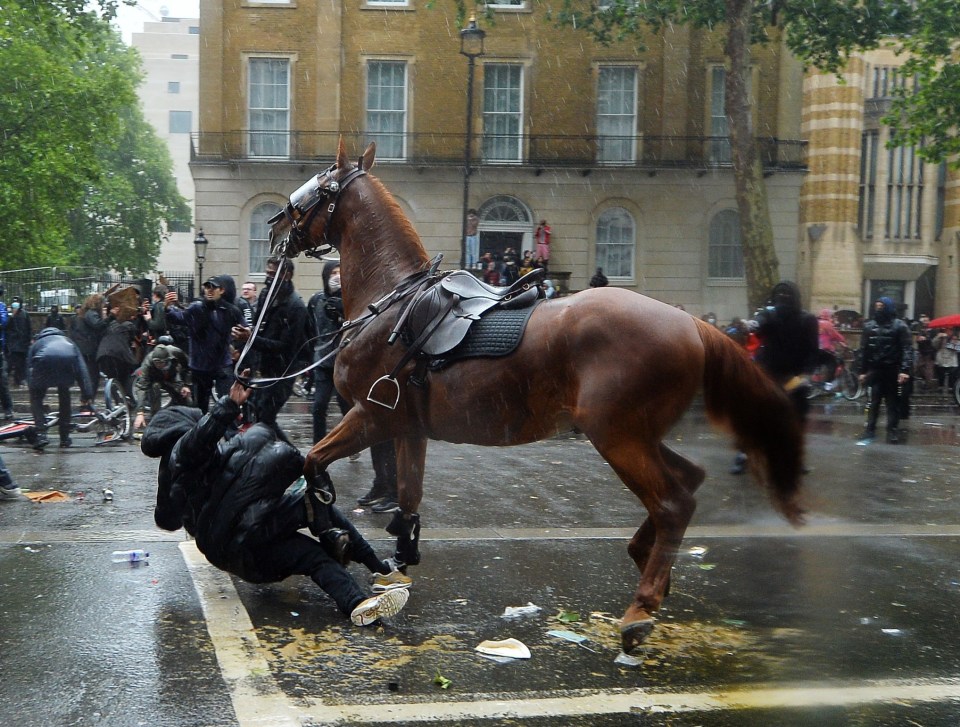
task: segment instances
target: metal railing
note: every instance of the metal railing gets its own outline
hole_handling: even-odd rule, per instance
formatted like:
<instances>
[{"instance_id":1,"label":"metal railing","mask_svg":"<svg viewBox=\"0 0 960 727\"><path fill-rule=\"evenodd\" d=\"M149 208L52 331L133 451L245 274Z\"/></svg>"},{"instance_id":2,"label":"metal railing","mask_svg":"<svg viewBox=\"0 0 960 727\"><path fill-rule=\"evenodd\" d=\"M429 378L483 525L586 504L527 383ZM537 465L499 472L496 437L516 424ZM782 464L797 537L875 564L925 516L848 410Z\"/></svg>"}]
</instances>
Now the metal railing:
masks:
<instances>
[{"instance_id":1,"label":"metal railing","mask_svg":"<svg viewBox=\"0 0 960 727\"><path fill-rule=\"evenodd\" d=\"M574 168L582 171L609 168L630 168L644 170L729 168L732 162L729 137L705 136L493 135L481 134L476 136L472 166L512 166L541 170L549 168ZM356 153L372 140L378 143L377 164L407 164L413 166L463 166L465 135L431 133L383 134L324 132L274 132L239 130L228 132L204 132L191 134L191 161L331 162L335 157L339 140L343 138L347 148ZM764 167L769 170L806 170L807 141L760 137L755 140Z\"/></svg>"},{"instance_id":2,"label":"metal railing","mask_svg":"<svg viewBox=\"0 0 960 727\"><path fill-rule=\"evenodd\" d=\"M64 312L71 312L74 305L80 304L91 294L105 291L115 284L138 286L142 296L148 298L157 279L144 277L122 276L114 272L83 266L52 266L0 271L0 283L4 288L4 299L8 306L15 297L20 299L26 311L48 311L51 306L56 305ZM192 299L194 292L194 277L192 272L164 273L164 278L172 288L176 290L181 298Z\"/></svg>"}]
</instances>

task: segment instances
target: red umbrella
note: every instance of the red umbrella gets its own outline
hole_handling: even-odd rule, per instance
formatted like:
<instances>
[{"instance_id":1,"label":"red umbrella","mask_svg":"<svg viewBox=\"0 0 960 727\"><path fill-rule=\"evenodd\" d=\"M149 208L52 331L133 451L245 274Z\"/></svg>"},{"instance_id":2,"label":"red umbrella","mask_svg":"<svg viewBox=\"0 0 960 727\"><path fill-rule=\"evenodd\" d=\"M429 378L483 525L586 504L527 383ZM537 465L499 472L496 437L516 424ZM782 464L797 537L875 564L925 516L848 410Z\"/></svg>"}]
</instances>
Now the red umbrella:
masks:
<instances>
[{"instance_id":1,"label":"red umbrella","mask_svg":"<svg viewBox=\"0 0 960 727\"><path fill-rule=\"evenodd\" d=\"M945 328L960 327L960 314L953 314L937 318L929 322L928 327L933 328Z\"/></svg>"}]
</instances>

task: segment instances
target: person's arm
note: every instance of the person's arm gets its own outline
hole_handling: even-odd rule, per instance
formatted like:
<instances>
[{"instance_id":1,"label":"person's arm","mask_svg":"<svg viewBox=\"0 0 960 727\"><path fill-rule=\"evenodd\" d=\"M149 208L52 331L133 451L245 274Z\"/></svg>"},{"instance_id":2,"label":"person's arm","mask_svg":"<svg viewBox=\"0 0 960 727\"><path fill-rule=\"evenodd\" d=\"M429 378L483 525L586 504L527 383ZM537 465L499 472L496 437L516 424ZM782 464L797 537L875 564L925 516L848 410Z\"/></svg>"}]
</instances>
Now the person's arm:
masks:
<instances>
[{"instance_id":1,"label":"person's arm","mask_svg":"<svg viewBox=\"0 0 960 727\"><path fill-rule=\"evenodd\" d=\"M909 379L913 364L913 346L912 337L906 324L901 321L897 328L897 334L902 353L898 380L902 383Z\"/></svg>"}]
</instances>

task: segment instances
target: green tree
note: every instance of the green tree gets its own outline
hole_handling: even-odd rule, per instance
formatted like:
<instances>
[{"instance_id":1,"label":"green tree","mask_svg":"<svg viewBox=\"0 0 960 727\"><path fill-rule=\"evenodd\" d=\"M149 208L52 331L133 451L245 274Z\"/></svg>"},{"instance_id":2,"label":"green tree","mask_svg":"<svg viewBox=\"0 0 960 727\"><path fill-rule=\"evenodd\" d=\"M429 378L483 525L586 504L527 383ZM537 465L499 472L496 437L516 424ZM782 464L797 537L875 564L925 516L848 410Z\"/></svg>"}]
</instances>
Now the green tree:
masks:
<instances>
[{"instance_id":1,"label":"green tree","mask_svg":"<svg viewBox=\"0 0 960 727\"><path fill-rule=\"evenodd\" d=\"M779 277L779 265L773 243L773 233L761 163L752 127L749 86L752 46L784 38L788 47L801 61L824 70L838 71L852 52L876 47L886 37L903 33L910 27L911 3L906 0L805 0L799 3L789 0L628 0L560 0L556 21L584 31L602 44L630 39L643 51L643 36L649 32L658 33L667 27L684 25L724 33L728 67L725 76L725 110L729 121L733 169L743 245L748 302L752 309L760 306ZM461 11L464 6L463 0L456 0Z\"/></svg>"},{"instance_id":2,"label":"green tree","mask_svg":"<svg viewBox=\"0 0 960 727\"><path fill-rule=\"evenodd\" d=\"M901 40L900 50L909 56L902 70L902 78L916 78L917 84L909 83L896 90L891 112L882 120L891 127L891 146L914 145L926 160L935 163L950 159L954 167L960 167L960 132L957 122L960 117L960 53L957 48L960 41L960 4L946 0L922 0L917 3L912 32Z\"/></svg>"},{"instance_id":3,"label":"green tree","mask_svg":"<svg viewBox=\"0 0 960 727\"><path fill-rule=\"evenodd\" d=\"M186 207L180 197L156 200L146 195L168 191L172 185L169 158L158 151L155 137L145 135L136 93L140 75L136 53L124 47L109 23L117 3L104 1L93 10L80 0L7 0L0 13L0 161L0 268L63 264L92 260L122 268L142 270L154 264L161 231L156 209L183 219ZM133 189L145 195L137 201L129 192ZM109 240L116 245L96 248ZM90 235L91 227L103 233Z\"/></svg>"}]
</instances>

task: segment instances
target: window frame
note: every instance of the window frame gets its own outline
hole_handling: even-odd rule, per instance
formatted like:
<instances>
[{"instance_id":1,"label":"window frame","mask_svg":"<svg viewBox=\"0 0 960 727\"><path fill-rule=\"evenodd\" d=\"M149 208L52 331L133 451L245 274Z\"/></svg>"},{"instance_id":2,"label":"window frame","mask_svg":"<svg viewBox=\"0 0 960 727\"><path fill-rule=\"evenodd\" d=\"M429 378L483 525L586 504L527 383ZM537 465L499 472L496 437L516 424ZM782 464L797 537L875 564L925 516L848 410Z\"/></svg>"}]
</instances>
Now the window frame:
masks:
<instances>
[{"instance_id":1,"label":"window frame","mask_svg":"<svg viewBox=\"0 0 960 727\"><path fill-rule=\"evenodd\" d=\"M275 54L251 54L246 57L246 108L247 122L246 145L247 154L250 158L265 159L290 159L292 127L292 103L293 93L292 82L295 57ZM283 62L286 70L286 107L256 107L252 106L254 77L253 69L255 65L264 62ZM272 129L254 128L254 115L259 112L286 112L285 129ZM282 137L283 141L276 149L283 149L278 153L264 153L256 149L255 140L261 137L266 138L271 135ZM268 152L275 152L271 148Z\"/></svg>"},{"instance_id":2,"label":"window frame","mask_svg":"<svg viewBox=\"0 0 960 727\"><path fill-rule=\"evenodd\" d=\"M178 110L170 109L168 112L168 133L173 134L188 134L192 133L192 128L193 120L192 111L188 110ZM182 119L186 119L185 130L183 127ZM176 124L175 119L180 120Z\"/></svg>"},{"instance_id":3,"label":"window frame","mask_svg":"<svg viewBox=\"0 0 960 727\"><path fill-rule=\"evenodd\" d=\"M526 81L525 64L518 61L498 61L483 64L481 157L485 163L518 164L524 161L525 87ZM491 76L497 76L497 82L503 69L517 74L518 82L516 86L500 86L490 87L488 80ZM504 94L516 98L516 109L511 108L488 110L488 100L492 95L495 101ZM515 121L515 131L511 130L507 132L492 127L505 123L513 127L511 120ZM501 154L499 150L507 150L510 154ZM513 99L508 98L508 107Z\"/></svg>"},{"instance_id":4,"label":"window frame","mask_svg":"<svg viewBox=\"0 0 960 727\"><path fill-rule=\"evenodd\" d=\"M270 226L266 221L282 209L282 203L267 199L259 202L254 205L250 212L247 225L247 265L248 273L255 276L264 274L266 261L271 256L269 241ZM264 212L258 220L258 211L269 209L268 213ZM260 263L259 268L255 265L255 261ZM257 236L262 232L264 237ZM256 224L258 229L253 229ZM256 244L257 250L253 250Z\"/></svg>"},{"instance_id":5,"label":"window frame","mask_svg":"<svg viewBox=\"0 0 960 727\"><path fill-rule=\"evenodd\" d=\"M597 140L596 157L598 163L613 166L634 164L638 158L638 131L640 84L640 67L634 64L609 64L605 63L597 66L595 124L595 128ZM601 107L602 87L604 73L615 70L622 71L631 71L633 75L632 102L632 114L601 114ZM604 134L601 130L603 118L628 118L630 130L628 136ZM614 145L622 149L624 145L628 147L627 154L618 154L616 158L604 158L605 139L607 136L614 140Z\"/></svg>"},{"instance_id":6,"label":"window frame","mask_svg":"<svg viewBox=\"0 0 960 727\"><path fill-rule=\"evenodd\" d=\"M367 58L364 66L365 74L365 112L365 124L367 133L372 141L377 141L377 153L379 161L406 161L408 154L408 142L410 85L410 64L407 59L399 58L377 58ZM372 66L376 65L402 66L403 80L401 93L402 109L379 109L372 111L370 107L370 100L371 88L370 82ZM371 113L386 114L398 114L401 121L399 131L373 130L371 122ZM393 137L399 135L400 148L399 155L393 154L388 142ZM385 87L381 85L377 88L396 88L396 86Z\"/></svg>"},{"instance_id":7,"label":"window frame","mask_svg":"<svg viewBox=\"0 0 960 727\"><path fill-rule=\"evenodd\" d=\"M732 207L724 207L711 215L708 225L707 264L706 269L708 281L715 282L743 283L745 279L745 267L743 251L743 243L738 210ZM727 218L732 222L727 228L735 232L736 245L724 239L718 241L715 236L715 230L724 231L718 229L718 224L722 221L726 227ZM730 265L731 259L724 254L722 260L715 260L715 250L720 253L734 251L733 258L733 270L722 269ZM735 274L719 274L732 272Z\"/></svg>"},{"instance_id":8,"label":"window frame","mask_svg":"<svg viewBox=\"0 0 960 727\"><path fill-rule=\"evenodd\" d=\"M601 267L610 282L624 285L633 284L636 279L637 251L637 236L638 224L635 215L628 209L620 204L612 204L602 210L597 216L593 226L594 250L594 267ZM611 222L605 222L615 214L626 218L630 222L630 240L602 240L601 226L605 226L608 230L612 228ZM614 248L626 250L629 254L629 273L624 275L619 268L615 271L610 268L610 257L608 248ZM602 247L605 254L600 254Z\"/></svg>"}]
</instances>

